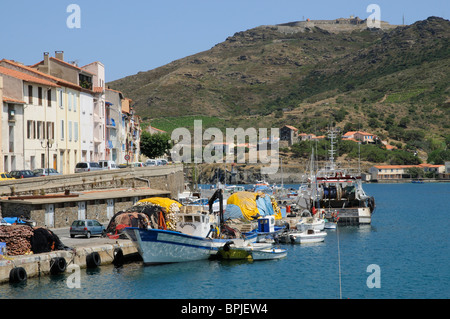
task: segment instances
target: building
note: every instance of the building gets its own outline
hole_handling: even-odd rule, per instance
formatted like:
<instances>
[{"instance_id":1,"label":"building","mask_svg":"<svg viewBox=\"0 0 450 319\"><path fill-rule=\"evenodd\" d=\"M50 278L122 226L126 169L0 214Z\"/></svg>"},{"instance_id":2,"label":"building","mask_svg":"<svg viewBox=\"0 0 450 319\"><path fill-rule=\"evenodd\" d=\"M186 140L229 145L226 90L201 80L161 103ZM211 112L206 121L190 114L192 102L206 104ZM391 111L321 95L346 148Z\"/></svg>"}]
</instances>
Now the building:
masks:
<instances>
[{"instance_id":1,"label":"building","mask_svg":"<svg viewBox=\"0 0 450 319\"><path fill-rule=\"evenodd\" d=\"M55 110L57 105L55 99L61 87L55 80L30 71L25 67L15 62L3 59L0 63L0 75L2 79L2 100L3 104L2 111L2 151L3 159L2 163L3 171L9 171L21 169L33 169L53 166L56 154L53 149L47 149L47 141L54 142L55 134L55 126L57 119Z\"/></svg>"},{"instance_id":2,"label":"building","mask_svg":"<svg viewBox=\"0 0 450 319\"><path fill-rule=\"evenodd\" d=\"M371 175L371 180L386 180L395 179L410 178L410 174L408 173L408 169L413 168L420 168L424 170L424 173L433 172L437 174L442 174L445 170L445 165L420 164L418 165L377 165L370 168L369 171Z\"/></svg>"},{"instance_id":3,"label":"building","mask_svg":"<svg viewBox=\"0 0 450 319\"><path fill-rule=\"evenodd\" d=\"M376 135L370 133L359 131L351 131L346 133L342 136L342 140L362 141L360 142L364 143L376 143L376 142L378 138Z\"/></svg>"},{"instance_id":4,"label":"building","mask_svg":"<svg viewBox=\"0 0 450 319\"><path fill-rule=\"evenodd\" d=\"M293 144L297 143L299 138L298 133L298 129L294 127L289 125L284 125L280 130L280 142L282 146L285 142L282 141L287 141L287 146L291 146Z\"/></svg>"},{"instance_id":5,"label":"building","mask_svg":"<svg viewBox=\"0 0 450 319\"><path fill-rule=\"evenodd\" d=\"M43 60L31 66L27 66L11 60L4 59L0 61L0 100L2 104L1 136L2 146L2 158L0 166L4 172L21 169L31 169L51 167L64 174L73 173L76 163L80 161L97 161L105 159L123 162L124 154L129 154L132 161L138 161L140 150L140 117L135 114L131 100L124 97L122 93L110 97L116 102L106 101L105 76L105 66L97 61L81 67L74 62L65 62L63 51L56 51L54 58L44 51Z\"/></svg>"},{"instance_id":6,"label":"building","mask_svg":"<svg viewBox=\"0 0 450 319\"><path fill-rule=\"evenodd\" d=\"M92 109L92 122L90 116L88 119L92 126L84 133L86 137L86 141L89 141L89 145L82 145L82 151L91 152L90 160L97 161L105 159L110 160L111 151L107 147L107 122L106 113L107 107L106 102L105 79L105 66L100 62L96 61L80 68L93 75L91 80L92 82L92 104L86 100L86 106L82 105L87 109ZM83 149L83 146L88 147L88 149Z\"/></svg>"},{"instance_id":7,"label":"building","mask_svg":"<svg viewBox=\"0 0 450 319\"><path fill-rule=\"evenodd\" d=\"M123 126L122 117L122 100L124 100L124 96L121 92L109 89L106 89L106 134L106 157L118 163L123 163L123 156L119 159L119 152L122 148L123 136L123 130L121 130L120 126Z\"/></svg>"}]
</instances>

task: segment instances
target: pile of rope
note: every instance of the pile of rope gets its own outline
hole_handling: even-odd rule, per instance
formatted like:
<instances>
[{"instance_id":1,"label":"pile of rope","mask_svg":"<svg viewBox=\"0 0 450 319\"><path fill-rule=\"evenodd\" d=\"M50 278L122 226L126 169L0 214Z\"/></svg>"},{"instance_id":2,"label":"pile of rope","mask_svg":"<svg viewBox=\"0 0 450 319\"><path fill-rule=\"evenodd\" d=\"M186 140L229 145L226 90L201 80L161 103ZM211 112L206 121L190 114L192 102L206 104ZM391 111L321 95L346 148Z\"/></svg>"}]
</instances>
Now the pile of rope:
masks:
<instances>
[{"instance_id":1,"label":"pile of rope","mask_svg":"<svg viewBox=\"0 0 450 319\"><path fill-rule=\"evenodd\" d=\"M0 226L0 242L5 242L7 250L8 255L23 255L31 253L31 246L30 239L34 233L32 228L27 226L15 225L7 226Z\"/></svg>"},{"instance_id":2,"label":"pile of rope","mask_svg":"<svg viewBox=\"0 0 450 319\"><path fill-rule=\"evenodd\" d=\"M0 242L6 242L7 255L11 256L24 255L33 253L35 254L57 250L67 249L68 247L64 246L57 236L49 230L41 227L34 228L24 225L4 225L0 227Z\"/></svg>"}]
</instances>

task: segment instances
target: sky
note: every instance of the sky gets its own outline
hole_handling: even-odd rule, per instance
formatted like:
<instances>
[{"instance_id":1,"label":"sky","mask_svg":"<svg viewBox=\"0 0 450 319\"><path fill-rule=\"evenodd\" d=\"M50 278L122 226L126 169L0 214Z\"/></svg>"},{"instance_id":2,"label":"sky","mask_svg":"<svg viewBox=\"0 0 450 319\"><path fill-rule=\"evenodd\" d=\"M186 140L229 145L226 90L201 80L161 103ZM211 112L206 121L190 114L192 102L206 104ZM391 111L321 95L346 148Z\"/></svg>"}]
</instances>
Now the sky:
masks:
<instances>
[{"instance_id":1,"label":"sky","mask_svg":"<svg viewBox=\"0 0 450 319\"><path fill-rule=\"evenodd\" d=\"M106 82L159 67L173 61L211 48L235 33L263 25L270 25L303 20L308 18L312 20L347 18L353 15L365 19L373 13L366 10L370 4L377 4L380 9L381 20L394 24L402 24L403 16L407 25L434 16L450 19L449 0L371 0L367 1L355 0L342 1L336 0L323 1L319 0L172 0L157 1L151 0L142 1L134 0L121 1L115 0L39 0L0 0L0 59L4 58L18 61L28 65L36 63L43 59L43 52L49 52L52 57L55 51L64 51L65 61L75 61L81 66L100 60L106 67ZM78 9L72 9L71 4L77 5Z\"/></svg>"}]
</instances>

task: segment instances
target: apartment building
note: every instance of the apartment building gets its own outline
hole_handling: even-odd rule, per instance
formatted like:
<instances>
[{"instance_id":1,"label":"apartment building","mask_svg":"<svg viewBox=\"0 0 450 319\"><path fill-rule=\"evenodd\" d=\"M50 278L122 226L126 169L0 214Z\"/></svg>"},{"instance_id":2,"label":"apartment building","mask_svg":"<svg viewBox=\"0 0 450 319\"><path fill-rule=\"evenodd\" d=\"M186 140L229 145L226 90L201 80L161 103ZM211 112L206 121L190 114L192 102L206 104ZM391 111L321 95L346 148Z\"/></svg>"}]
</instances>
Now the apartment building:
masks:
<instances>
[{"instance_id":1,"label":"apartment building","mask_svg":"<svg viewBox=\"0 0 450 319\"><path fill-rule=\"evenodd\" d=\"M105 66L99 61L80 67L74 62L65 62L63 51L56 51L53 58L45 51L42 61L30 66L6 59L0 60L0 101L2 101L2 112L0 137L2 142L2 161L0 161L0 170L5 171L51 167L65 174L73 173L76 163L80 161L95 161L110 159L120 163L125 162L124 155L129 153L132 161L138 161L140 150L140 118L135 114L130 102L121 92L112 94L110 98L114 103L106 100L105 77Z\"/></svg>"}]
</instances>

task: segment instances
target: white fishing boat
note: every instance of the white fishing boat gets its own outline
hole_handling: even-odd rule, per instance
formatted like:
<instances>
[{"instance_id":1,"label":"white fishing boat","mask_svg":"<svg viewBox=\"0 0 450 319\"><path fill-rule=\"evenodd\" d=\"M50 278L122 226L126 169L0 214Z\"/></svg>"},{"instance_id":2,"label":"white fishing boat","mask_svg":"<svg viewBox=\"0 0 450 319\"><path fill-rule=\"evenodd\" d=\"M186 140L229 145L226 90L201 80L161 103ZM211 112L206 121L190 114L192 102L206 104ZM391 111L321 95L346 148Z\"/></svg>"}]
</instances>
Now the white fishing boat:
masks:
<instances>
[{"instance_id":1,"label":"white fishing boat","mask_svg":"<svg viewBox=\"0 0 450 319\"><path fill-rule=\"evenodd\" d=\"M251 254L253 260L263 260L278 259L283 258L287 256L287 251L286 249L276 248L265 248L267 249L253 250Z\"/></svg>"},{"instance_id":2,"label":"white fishing boat","mask_svg":"<svg viewBox=\"0 0 450 319\"><path fill-rule=\"evenodd\" d=\"M301 231L294 231L286 232L279 236L279 241L283 243L299 244L323 242L328 233L312 229L307 229L309 230Z\"/></svg>"},{"instance_id":3,"label":"white fishing boat","mask_svg":"<svg viewBox=\"0 0 450 319\"><path fill-rule=\"evenodd\" d=\"M321 218L313 217L302 217L296 225L296 228L300 231L305 231L309 229L317 230L320 231L324 229L325 227L325 220Z\"/></svg>"},{"instance_id":4,"label":"white fishing boat","mask_svg":"<svg viewBox=\"0 0 450 319\"><path fill-rule=\"evenodd\" d=\"M212 255L216 254L219 247L223 245L225 241L221 239L214 239L212 234L215 229L209 215L195 212L193 213L180 214L176 226L177 231L160 229L131 227L125 228L125 232L135 245L145 264L155 264L183 262L207 259Z\"/></svg>"},{"instance_id":5,"label":"white fishing boat","mask_svg":"<svg viewBox=\"0 0 450 319\"><path fill-rule=\"evenodd\" d=\"M336 151L335 148L337 134L336 130L330 129L329 134L331 144L329 160L327 165L320 169L317 168L313 153L311 157L311 162L310 173L306 183L299 188L296 205L298 210L316 208L320 214L324 214L328 219L338 208L340 217L338 223L352 225L370 224L373 211L375 210L375 198L366 194L363 188L361 174L360 170L353 172L349 169L340 168L334 161Z\"/></svg>"}]
</instances>

